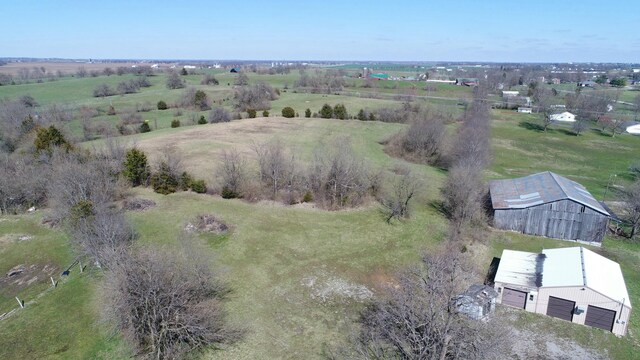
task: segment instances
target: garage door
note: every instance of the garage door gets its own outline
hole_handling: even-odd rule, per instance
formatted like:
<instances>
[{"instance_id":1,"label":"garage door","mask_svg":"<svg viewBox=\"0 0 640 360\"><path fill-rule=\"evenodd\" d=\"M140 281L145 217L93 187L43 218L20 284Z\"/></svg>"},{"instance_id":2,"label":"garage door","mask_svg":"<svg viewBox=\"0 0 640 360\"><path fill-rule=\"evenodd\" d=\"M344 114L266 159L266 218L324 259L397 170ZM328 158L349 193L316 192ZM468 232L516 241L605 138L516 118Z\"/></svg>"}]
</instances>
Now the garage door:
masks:
<instances>
[{"instance_id":1,"label":"garage door","mask_svg":"<svg viewBox=\"0 0 640 360\"><path fill-rule=\"evenodd\" d=\"M572 321L574 306L575 308L575 302L563 299L549 296L549 299L546 314L554 317L569 321Z\"/></svg>"},{"instance_id":2,"label":"garage door","mask_svg":"<svg viewBox=\"0 0 640 360\"><path fill-rule=\"evenodd\" d=\"M601 308L589 305L587 310L585 324L594 327L603 329L609 331L611 331L615 320L616 312L612 310L606 309Z\"/></svg>"},{"instance_id":3,"label":"garage door","mask_svg":"<svg viewBox=\"0 0 640 360\"><path fill-rule=\"evenodd\" d=\"M503 304L519 308L524 308L525 306L527 293L522 291L515 290L507 288L504 288L504 292L502 298L502 304Z\"/></svg>"}]
</instances>

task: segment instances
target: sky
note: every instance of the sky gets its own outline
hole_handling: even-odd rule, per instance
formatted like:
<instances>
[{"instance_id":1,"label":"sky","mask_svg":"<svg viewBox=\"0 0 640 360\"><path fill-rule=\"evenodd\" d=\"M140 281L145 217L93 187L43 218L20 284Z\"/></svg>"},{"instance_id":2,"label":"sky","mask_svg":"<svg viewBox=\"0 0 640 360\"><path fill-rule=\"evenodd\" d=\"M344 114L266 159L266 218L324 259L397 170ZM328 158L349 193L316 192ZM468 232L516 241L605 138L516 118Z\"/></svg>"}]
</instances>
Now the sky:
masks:
<instances>
[{"instance_id":1,"label":"sky","mask_svg":"<svg viewBox=\"0 0 640 360\"><path fill-rule=\"evenodd\" d=\"M220 1L108 0L97 1L51 0L0 0L0 57L17 57L93 59L311 60L392 61L564 62L640 62L640 0L544 0L512 1L494 0L339 1L271 0Z\"/></svg>"}]
</instances>

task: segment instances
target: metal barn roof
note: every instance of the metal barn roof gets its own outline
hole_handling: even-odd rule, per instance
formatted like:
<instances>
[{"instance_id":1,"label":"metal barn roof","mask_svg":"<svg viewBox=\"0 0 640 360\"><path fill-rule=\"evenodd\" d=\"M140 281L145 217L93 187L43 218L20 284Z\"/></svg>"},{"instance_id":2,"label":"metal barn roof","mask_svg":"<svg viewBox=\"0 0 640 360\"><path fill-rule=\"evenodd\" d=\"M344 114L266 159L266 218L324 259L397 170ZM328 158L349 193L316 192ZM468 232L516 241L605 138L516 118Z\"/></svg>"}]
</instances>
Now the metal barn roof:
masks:
<instances>
[{"instance_id":1,"label":"metal barn roof","mask_svg":"<svg viewBox=\"0 0 640 360\"><path fill-rule=\"evenodd\" d=\"M624 279L619 264L583 247L573 247L569 248L546 249L540 254L509 250L503 250L495 281L503 283L523 286L531 288L539 287L561 287L584 286L593 290L616 301L622 302L631 309L631 304Z\"/></svg>"},{"instance_id":2,"label":"metal barn roof","mask_svg":"<svg viewBox=\"0 0 640 360\"><path fill-rule=\"evenodd\" d=\"M561 200L569 199L575 201L607 216L610 215L595 198L587 191L585 187L571 180L548 171L519 178L502 180L494 180L489 183L492 205L494 209L520 209Z\"/></svg>"}]
</instances>

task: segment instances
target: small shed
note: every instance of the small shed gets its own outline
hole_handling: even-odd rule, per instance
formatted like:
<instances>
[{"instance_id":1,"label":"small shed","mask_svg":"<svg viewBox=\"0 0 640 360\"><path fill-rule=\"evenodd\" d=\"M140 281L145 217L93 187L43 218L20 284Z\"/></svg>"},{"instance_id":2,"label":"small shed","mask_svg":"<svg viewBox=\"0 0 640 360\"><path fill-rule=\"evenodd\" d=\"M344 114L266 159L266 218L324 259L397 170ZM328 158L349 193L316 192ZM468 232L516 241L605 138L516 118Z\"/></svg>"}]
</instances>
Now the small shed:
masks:
<instances>
[{"instance_id":1,"label":"small shed","mask_svg":"<svg viewBox=\"0 0 640 360\"><path fill-rule=\"evenodd\" d=\"M598 201L589 193L585 187L571 180L548 171L520 178L491 181L489 185L493 219L493 226L500 229L516 231L526 234L543 236L560 239L581 241L596 245L600 245L607 230L610 215Z\"/></svg>"},{"instance_id":2,"label":"small shed","mask_svg":"<svg viewBox=\"0 0 640 360\"><path fill-rule=\"evenodd\" d=\"M531 114L532 112L532 108L528 107L518 107L517 112L520 113L526 113Z\"/></svg>"},{"instance_id":3,"label":"small shed","mask_svg":"<svg viewBox=\"0 0 640 360\"><path fill-rule=\"evenodd\" d=\"M239 73L240 71L240 69L235 67L233 68L231 68L230 73Z\"/></svg>"},{"instance_id":4,"label":"small shed","mask_svg":"<svg viewBox=\"0 0 640 360\"><path fill-rule=\"evenodd\" d=\"M494 286L498 293L497 302L502 304L536 313L543 314L571 322L599 328L621 336L626 334L632 308L624 279L619 264L583 247L571 247L569 248L546 249L539 253L533 253L510 250L504 250L496 274Z\"/></svg>"},{"instance_id":5,"label":"small shed","mask_svg":"<svg viewBox=\"0 0 640 360\"><path fill-rule=\"evenodd\" d=\"M486 285L473 284L463 293L455 298L455 305L459 312L468 316L469 318L477 320L483 319L495 310L496 299L498 295L495 289Z\"/></svg>"},{"instance_id":6,"label":"small shed","mask_svg":"<svg viewBox=\"0 0 640 360\"><path fill-rule=\"evenodd\" d=\"M562 122L575 122L577 117L573 114L569 112L562 112L562 113L550 115L550 119L551 121Z\"/></svg>"}]
</instances>

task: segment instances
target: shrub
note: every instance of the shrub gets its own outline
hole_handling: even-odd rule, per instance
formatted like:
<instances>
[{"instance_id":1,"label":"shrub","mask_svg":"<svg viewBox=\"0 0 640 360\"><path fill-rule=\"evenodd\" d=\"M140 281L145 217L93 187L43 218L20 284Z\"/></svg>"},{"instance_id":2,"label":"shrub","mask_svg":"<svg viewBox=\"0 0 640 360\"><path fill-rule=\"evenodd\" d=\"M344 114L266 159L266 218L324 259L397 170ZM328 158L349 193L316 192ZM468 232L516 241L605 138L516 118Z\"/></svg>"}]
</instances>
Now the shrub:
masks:
<instances>
[{"instance_id":1,"label":"shrub","mask_svg":"<svg viewBox=\"0 0 640 360\"><path fill-rule=\"evenodd\" d=\"M165 101L160 100L157 104L157 109L160 110L166 110L168 107Z\"/></svg>"},{"instance_id":2,"label":"shrub","mask_svg":"<svg viewBox=\"0 0 640 360\"><path fill-rule=\"evenodd\" d=\"M47 152L48 154L52 154L53 150L53 147L60 147L64 149L68 152L73 149L73 146L67 141L62 133L55 127L52 125L47 128L38 128L36 132L36 137L34 143L36 149L36 153L39 154L43 151Z\"/></svg>"},{"instance_id":3,"label":"shrub","mask_svg":"<svg viewBox=\"0 0 640 360\"><path fill-rule=\"evenodd\" d=\"M107 115L114 116L112 115L116 115L116 113L115 108L111 105L110 105L107 112Z\"/></svg>"},{"instance_id":4,"label":"shrub","mask_svg":"<svg viewBox=\"0 0 640 360\"><path fill-rule=\"evenodd\" d=\"M168 164L164 161L160 163L159 170L150 177L151 185L154 191L161 194L165 195L176 192L180 184L179 180L173 174Z\"/></svg>"},{"instance_id":5,"label":"shrub","mask_svg":"<svg viewBox=\"0 0 640 360\"><path fill-rule=\"evenodd\" d=\"M231 114L226 109L219 107L211 110L209 114L209 119L208 119L210 123L214 123L227 122L231 121Z\"/></svg>"},{"instance_id":6,"label":"shrub","mask_svg":"<svg viewBox=\"0 0 640 360\"><path fill-rule=\"evenodd\" d=\"M205 75L201 81L200 85L219 85L219 81L213 76L215 75L208 74L206 75Z\"/></svg>"},{"instance_id":7,"label":"shrub","mask_svg":"<svg viewBox=\"0 0 640 360\"><path fill-rule=\"evenodd\" d=\"M304 195L302 201L303 203L312 202L313 200L313 196L311 192L312 191L307 191Z\"/></svg>"},{"instance_id":8,"label":"shrub","mask_svg":"<svg viewBox=\"0 0 640 360\"><path fill-rule=\"evenodd\" d=\"M269 117L270 113L269 115L269 111L266 110L262 112L262 116L265 117Z\"/></svg>"},{"instance_id":9,"label":"shrub","mask_svg":"<svg viewBox=\"0 0 640 360\"><path fill-rule=\"evenodd\" d=\"M225 199L230 199L239 198L239 193L230 189L230 188L225 186L224 188L223 186L221 193L221 197Z\"/></svg>"},{"instance_id":10,"label":"shrub","mask_svg":"<svg viewBox=\"0 0 640 360\"><path fill-rule=\"evenodd\" d=\"M176 128L180 127L180 120L176 119L173 119L171 122L171 128Z\"/></svg>"},{"instance_id":11,"label":"shrub","mask_svg":"<svg viewBox=\"0 0 640 360\"><path fill-rule=\"evenodd\" d=\"M333 110L333 114L335 118L343 120L348 118L348 116L346 108L343 104L336 104Z\"/></svg>"},{"instance_id":12,"label":"shrub","mask_svg":"<svg viewBox=\"0 0 640 360\"><path fill-rule=\"evenodd\" d=\"M132 149L128 150L125 156L123 175L134 187L137 186L146 184L148 180L150 171L146 155L144 152L133 147Z\"/></svg>"},{"instance_id":13,"label":"shrub","mask_svg":"<svg viewBox=\"0 0 640 360\"><path fill-rule=\"evenodd\" d=\"M146 120L140 125L139 130L142 133L146 133L151 131L151 129L149 125L149 121L147 120Z\"/></svg>"},{"instance_id":14,"label":"shrub","mask_svg":"<svg viewBox=\"0 0 640 360\"><path fill-rule=\"evenodd\" d=\"M199 118L197 123L201 125L203 124L207 124L207 121L204 115L201 115L200 118Z\"/></svg>"},{"instance_id":15,"label":"shrub","mask_svg":"<svg viewBox=\"0 0 640 360\"><path fill-rule=\"evenodd\" d=\"M111 87L110 87L106 84L101 84L96 86L93 91L93 96L96 97L105 97L115 95L115 93Z\"/></svg>"},{"instance_id":16,"label":"shrub","mask_svg":"<svg viewBox=\"0 0 640 360\"><path fill-rule=\"evenodd\" d=\"M257 114L257 111L254 109L248 109L247 111L249 119L250 118L256 118Z\"/></svg>"},{"instance_id":17,"label":"shrub","mask_svg":"<svg viewBox=\"0 0 640 360\"><path fill-rule=\"evenodd\" d=\"M295 111L293 108L289 107L286 107L282 109L282 116L286 118L293 118L295 115Z\"/></svg>"},{"instance_id":18,"label":"shrub","mask_svg":"<svg viewBox=\"0 0 640 360\"><path fill-rule=\"evenodd\" d=\"M310 118L312 113L310 109L308 107L305 111L305 116L306 118Z\"/></svg>"},{"instance_id":19,"label":"shrub","mask_svg":"<svg viewBox=\"0 0 640 360\"><path fill-rule=\"evenodd\" d=\"M193 180L191 183L191 190L197 193L206 193L207 190L205 181L203 180Z\"/></svg>"},{"instance_id":20,"label":"shrub","mask_svg":"<svg viewBox=\"0 0 640 360\"><path fill-rule=\"evenodd\" d=\"M321 109L319 113L320 117L328 119L333 117L333 108L328 104L324 104Z\"/></svg>"}]
</instances>

